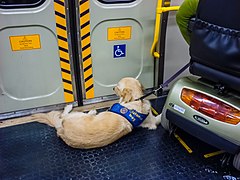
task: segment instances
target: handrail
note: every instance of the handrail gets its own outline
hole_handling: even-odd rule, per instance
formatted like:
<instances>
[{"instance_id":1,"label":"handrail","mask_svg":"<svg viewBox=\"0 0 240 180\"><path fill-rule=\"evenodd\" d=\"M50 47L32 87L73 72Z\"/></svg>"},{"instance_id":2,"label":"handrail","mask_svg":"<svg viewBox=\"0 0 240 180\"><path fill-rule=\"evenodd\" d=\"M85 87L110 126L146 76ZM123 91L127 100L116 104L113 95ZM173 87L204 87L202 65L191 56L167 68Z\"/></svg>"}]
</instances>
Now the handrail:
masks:
<instances>
[{"instance_id":1,"label":"handrail","mask_svg":"<svg viewBox=\"0 0 240 180\"><path fill-rule=\"evenodd\" d=\"M155 29L155 30L153 43L151 49L151 55L152 55L156 58L160 58L160 56L159 52L154 51L156 50L156 48L159 38L160 30L160 28L161 14L165 12L172 11L176 11L178 10L180 6L174 6L166 7L162 7L162 1L164 0L158 0L156 11Z\"/></svg>"}]
</instances>

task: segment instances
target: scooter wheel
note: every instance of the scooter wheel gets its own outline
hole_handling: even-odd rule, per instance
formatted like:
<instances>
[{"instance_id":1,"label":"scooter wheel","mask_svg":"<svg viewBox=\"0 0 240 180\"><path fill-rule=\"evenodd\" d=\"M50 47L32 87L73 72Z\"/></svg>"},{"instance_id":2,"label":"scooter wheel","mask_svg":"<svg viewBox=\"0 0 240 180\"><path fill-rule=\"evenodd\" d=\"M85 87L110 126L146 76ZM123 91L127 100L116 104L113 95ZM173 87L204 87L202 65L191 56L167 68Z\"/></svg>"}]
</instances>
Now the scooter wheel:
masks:
<instances>
[{"instance_id":1,"label":"scooter wheel","mask_svg":"<svg viewBox=\"0 0 240 180\"><path fill-rule=\"evenodd\" d=\"M168 119L166 118L166 114L165 110L163 110L161 118L161 124L164 129L168 131L170 130L170 123Z\"/></svg>"},{"instance_id":2,"label":"scooter wheel","mask_svg":"<svg viewBox=\"0 0 240 180\"><path fill-rule=\"evenodd\" d=\"M239 171L240 171L240 152L234 156L233 162L233 166Z\"/></svg>"}]
</instances>

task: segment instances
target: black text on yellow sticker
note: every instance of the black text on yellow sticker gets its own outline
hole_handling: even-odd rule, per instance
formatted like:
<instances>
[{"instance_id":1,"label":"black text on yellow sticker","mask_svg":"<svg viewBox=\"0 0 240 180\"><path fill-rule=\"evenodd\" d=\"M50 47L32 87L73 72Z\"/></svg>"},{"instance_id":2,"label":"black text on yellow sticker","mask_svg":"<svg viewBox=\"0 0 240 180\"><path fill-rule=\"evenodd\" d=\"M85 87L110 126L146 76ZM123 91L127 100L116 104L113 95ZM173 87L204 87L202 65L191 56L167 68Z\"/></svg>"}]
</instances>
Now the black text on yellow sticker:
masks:
<instances>
[{"instance_id":1,"label":"black text on yellow sticker","mask_svg":"<svg viewBox=\"0 0 240 180\"><path fill-rule=\"evenodd\" d=\"M13 51L20 51L27 50L40 49L41 47L40 39L40 35L38 34L35 34L31 35L27 35L15 36L11 36L9 37L12 50Z\"/></svg>"}]
</instances>

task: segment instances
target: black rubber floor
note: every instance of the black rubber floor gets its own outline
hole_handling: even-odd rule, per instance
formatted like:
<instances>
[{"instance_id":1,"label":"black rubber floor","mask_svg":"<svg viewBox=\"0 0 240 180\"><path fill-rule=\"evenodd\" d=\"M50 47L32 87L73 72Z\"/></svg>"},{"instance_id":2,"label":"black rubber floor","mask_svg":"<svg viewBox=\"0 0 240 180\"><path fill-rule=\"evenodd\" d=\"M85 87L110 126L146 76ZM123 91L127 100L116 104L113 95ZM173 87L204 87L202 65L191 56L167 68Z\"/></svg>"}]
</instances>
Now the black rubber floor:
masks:
<instances>
[{"instance_id":1,"label":"black rubber floor","mask_svg":"<svg viewBox=\"0 0 240 180\"><path fill-rule=\"evenodd\" d=\"M98 179L137 179L141 180L146 179L221 179L240 179L239 173L233 170L224 170L220 168L219 161L220 155L212 158L204 159L201 153L197 152L190 154L183 147L174 137L170 137L167 132L159 126L157 130L151 131L140 128L136 129L130 134L124 137L118 141L106 147L92 150L82 150L70 148L66 145L57 137L54 129L46 125L37 123L26 124L0 129L0 179L80 179L87 179L91 180ZM194 138L195 143L200 144Z\"/></svg>"}]
</instances>

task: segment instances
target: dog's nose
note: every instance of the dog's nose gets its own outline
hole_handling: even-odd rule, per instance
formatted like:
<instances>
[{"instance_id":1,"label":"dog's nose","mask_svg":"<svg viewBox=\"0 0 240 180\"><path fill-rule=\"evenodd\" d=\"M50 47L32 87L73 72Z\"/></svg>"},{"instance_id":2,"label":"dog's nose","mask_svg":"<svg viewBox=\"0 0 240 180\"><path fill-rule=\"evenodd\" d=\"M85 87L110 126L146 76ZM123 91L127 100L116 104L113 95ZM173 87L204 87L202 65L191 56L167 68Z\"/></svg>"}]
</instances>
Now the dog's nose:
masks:
<instances>
[{"instance_id":1,"label":"dog's nose","mask_svg":"<svg viewBox=\"0 0 240 180\"><path fill-rule=\"evenodd\" d=\"M115 88L116 87L113 87L113 92Z\"/></svg>"}]
</instances>

